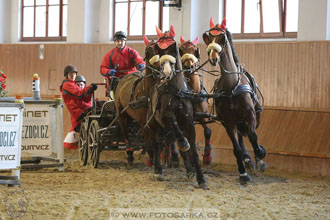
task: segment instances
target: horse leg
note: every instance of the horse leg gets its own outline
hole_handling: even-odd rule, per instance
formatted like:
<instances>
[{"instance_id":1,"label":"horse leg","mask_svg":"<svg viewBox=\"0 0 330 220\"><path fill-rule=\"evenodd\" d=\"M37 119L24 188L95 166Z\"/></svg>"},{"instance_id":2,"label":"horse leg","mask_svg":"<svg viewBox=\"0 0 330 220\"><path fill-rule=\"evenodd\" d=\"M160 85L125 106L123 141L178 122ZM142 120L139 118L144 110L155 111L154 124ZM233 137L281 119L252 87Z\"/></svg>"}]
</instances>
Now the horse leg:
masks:
<instances>
[{"instance_id":1,"label":"horse leg","mask_svg":"<svg viewBox=\"0 0 330 220\"><path fill-rule=\"evenodd\" d=\"M190 161L188 152L185 152L179 151L184 163L184 165L186 169L187 178L190 179L192 179L195 175L195 173L191 164Z\"/></svg>"},{"instance_id":2,"label":"horse leg","mask_svg":"<svg viewBox=\"0 0 330 220\"><path fill-rule=\"evenodd\" d=\"M149 128L145 129L143 124L142 123L141 128L142 134L144 138L145 148L144 150L148 153L149 158L145 161L146 166L151 167L154 165L153 158L154 158L153 141L155 139L154 132L151 132L151 130Z\"/></svg>"},{"instance_id":3,"label":"horse leg","mask_svg":"<svg viewBox=\"0 0 330 220\"><path fill-rule=\"evenodd\" d=\"M249 140L252 145L253 146L256 163L256 167L260 172L264 172L266 170L267 166L266 162L263 160L266 155L266 149L262 146L258 144L258 137L256 132L255 129L249 129L248 136Z\"/></svg>"},{"instance_id":4,"label":"horse leg","mask_svg":"<svg viewBox=\"0 0 330 220\"><path fill-rule=\"evenodd\" d=\"M188 151L190 149L190 145L188 141L183 134L183 133L179 127L175 116L173 112L165 112L164 115L164 120L162 120L166 123L166 127L174 130L175 137L177 141L177 144L180 150L184 152Z\"/></svg>"},{"instance_id":5,"label":"horse leg","mask_svg":"<svg viewBox=\"0 0 330 220\"><path fill-rule=\"evenodd\" d=\"M184 131L186 136L187 136L191 147L189 151L189 158L195 168L196 172L196 176L199 188L208 189L209 189L207 183L206 183L204 175L202 171L200 163L199 156L197 152L195 141L196 135L195 127L194 126L193 119L189 120L188 119L185 123L185 127Z\"/></svg>"},{"instance_id":6,"label":"horse leg","mask_svg":"<svg viewBox=\"0 0 330 220\"><path fill-rule=\"evenodd\" d=\"M212 160L211 151L211 146L210 142L211 134L212 133L210 128L204 123L202 125L204 129L205 146L204 151L203 160L203 164L208 165L210 164ZM204 118L203 122L207 121Z\"/></svg>"},{"instance_id":7,"label":"horse leg","mask_svg":"<svg viewBox=\"0 0 330 220\"><path fill-rule=\"evenodd\" d=\"M175 144L171 144L170 146L170 150L171 160L170 158L171 167L173 166L174 168L178 168L179 166L179 161L178 152L175 146Z\"/></svg>"},{"instance_id":8,"label":"horse leg","mask_svg":"<svg viewBox=\"0 0 330 220\"><path fill-rule=\"evenodd\" d=\"M243 161L243 153L238 140L238 135L237 128L232 126L231 127L227 126L225 128L232 142L233 146L233 151L236 158L237 163L238 167L238 172L239 170L240 175L239 179L242 184L244 184L250 181L251 181L251 177L247 174Z\"/></svg>"},{"instance_id":9,"label":"horse leg","mask_svg":"<svg viewBox=\"0 0 330 220\"><path fill-rule=\"evenodd\" d=\"M118 120L121 130L123 138L124 137L126 148L125 148L127 155L127 160L129 165L131 166L134 164L134 160L132 148L130 146L128 138L128 131L127 127L128 125L128 121L129 115L125 112L119 116ZM120 107L119 110L120 113L122 111L122 107Z\"/></svg>"},{"instance_id":10,"label":"horse leg","mask_svg":"<svg viewBox=\"0 0 330 220\"><path fill-rule=\"evenodd\" d=\"M160 158L161 146L159 142L160 141L156 141L154 145L154 155L153 153L154 159L153 157L154 165L154 172L157 177L157 178L159 181L163 181L164 179L162 171L162 167L160 163Z\"/></svg>"},{"instance_id":11,"label":"horse leg","mask_svg":"<svg viewBox=\"0 0 330 220\"><path fill-rule=\"evenodd\" d=\"M242 150L243 156L243 161L245 165L246 168L251 172L253 172L255 169L255 165L251 159L251 158L245 147L243 139L243 137L239 132L238 134L238 138L239 144Z\"/></svg>"}]
</instances>

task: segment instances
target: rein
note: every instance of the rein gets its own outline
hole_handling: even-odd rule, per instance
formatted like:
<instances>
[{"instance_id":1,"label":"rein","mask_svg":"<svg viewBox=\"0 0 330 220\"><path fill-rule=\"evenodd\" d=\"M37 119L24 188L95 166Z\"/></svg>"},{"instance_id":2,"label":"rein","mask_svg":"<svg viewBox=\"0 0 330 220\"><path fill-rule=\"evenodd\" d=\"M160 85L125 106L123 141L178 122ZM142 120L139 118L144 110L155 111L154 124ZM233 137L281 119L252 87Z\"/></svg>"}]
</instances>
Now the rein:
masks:
<instances>
[{"instance_id":1,"label":"rein","mask_svg":"<svg viewBox=\"0 0 330 220\"><path fill-rule=\"evenodd\" d=\"M163 72L162 72L155 68L150 65L146 65L146 68L150 69L151 71L152 69L152 74L150 75L144 76L147 77L152 77L152 76L156 78L162 78L160 77L164 75ZM157 73L159 74L154 74Z\"/></svg>"}]
</instances>

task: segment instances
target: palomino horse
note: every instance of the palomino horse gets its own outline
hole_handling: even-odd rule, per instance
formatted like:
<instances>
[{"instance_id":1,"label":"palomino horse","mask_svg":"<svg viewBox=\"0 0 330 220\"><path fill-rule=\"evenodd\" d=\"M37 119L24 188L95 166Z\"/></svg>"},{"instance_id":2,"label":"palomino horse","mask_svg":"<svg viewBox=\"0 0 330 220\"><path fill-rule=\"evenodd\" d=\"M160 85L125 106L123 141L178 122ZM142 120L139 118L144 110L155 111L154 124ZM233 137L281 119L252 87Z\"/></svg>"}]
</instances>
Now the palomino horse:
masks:
<instances>
[{"instance_id":1,"label":"palomino horse","mask_svg":"<svg viewBox=\"0 0 330 220\"><path fill-rule=\"evenodd\" d=\"M203 85L201 80L197 71L197 64L200 58L200 52L197 46L199 40L198 36L194 41L187 40L189 41L184 40L183 36L180 37L181 44L179 49L181 60L184 70L184 74L187 80L188 85L191 90L195 93L207 94L207 92ZM206 118L208 114L208 105L207 98L194 98L194 120L199 122L203 127L204 131L205 145L203 159L203 164L210 164L212 159L211 154L211 146L210 142L211 134L211 129L207 125L208 119Z\"/></svg>"},{"instance_id":2,"label":"palomino horse","mask_svg":"<svg viewBox=\"0 0 330 220\"><path fill-rule=\"evenodd\" d=\"M150 159L151 161L153 157L152 146L151 148L152 142L155 138L155 133L144 127L146 123L146 117L148 110L148 100L149 92L152 87L159 82L160 77L157 73L157 70L160 66L159 60L159 56L157 57L155 53L154 48L156 44L154 42L150 42L146 37L144 37L146 46L145 53L145 58L147 66L145 70L145 77L141 74L131 74L124 77L120 80L116 89L115 96L115 103L117 111L118 117L119 122L121 130L126 142L126 149L128 157L127 159L129 164L132 165L134 160L128 137L128 121L132 119L136 120L140 124L141 130Z\"/></svg>"},{"instance_id":3,"label":"palomino horse","mask_svg":"<svg viewBox=\"0 0 330 220\"><path fill-rule=\"evenodd\" d=\"M161 137L161 130L166 130L167 136L166 138L168 142L172 143L176 142L180 150L181 156L183 157L187 171L188 177L192 172L190 161L195 168L197 181L200 188L207 189L208 187L201 168L195 142L196 133L194 128L193 109L192 103L190 99L183 94L189 90L183 76L179 52L176 41L174 39L175 34L173 26L171 26L169 33L164 33L157 28L157 34L159 38L155 47L156 53L160 56L161 70L164 75L160 83L151 89L151 102L149 106L149 120L147 125L154 131L157 131L158 136L155 142L158 143L155 147L155 172L162 175L162 168L160 165L159 154L160 148L159 139L164 138L165 137ZM189 153L189 161L187 158L187 153Z\"/></svg>"},{"instance_id":4,"label":"palomino horse","mask_svg":"<svg viewBox=\"0 0 330 220\"><path fill-rule=\"evenodd\" d=\"M225 18L221 25L214 25L212 17L210 23L210 30L204 33L203 36L204 42L208 45L207 48L210 63L214 66L218 63L220 67L221 74L220 78L215 81L214 87L216 112L218 120L222 123L233 144L234 152L237 162L240 175L239 179L243 183L250 181L251 177L247 174L245 165L247 165L250 159L247 154L243 142L242 135L247 135L253 147L257 166L263 171L266 167L266 163L262 160L266 155L266 150L262 146L258 144L258 137L256 131L256 114L253 101L253 96L255 95L248 82L248 80L242 72L238 70L234 62L231 47L226 34Z\"/></svg>"}]
</instances>

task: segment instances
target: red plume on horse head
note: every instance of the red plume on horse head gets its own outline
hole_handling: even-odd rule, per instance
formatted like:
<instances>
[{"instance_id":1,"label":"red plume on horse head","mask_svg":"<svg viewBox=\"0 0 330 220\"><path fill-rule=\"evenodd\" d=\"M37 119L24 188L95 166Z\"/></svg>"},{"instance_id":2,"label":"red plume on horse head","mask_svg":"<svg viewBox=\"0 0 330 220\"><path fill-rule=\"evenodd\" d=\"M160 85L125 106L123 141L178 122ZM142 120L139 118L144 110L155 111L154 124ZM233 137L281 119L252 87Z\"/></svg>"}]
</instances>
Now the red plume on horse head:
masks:
<instances>
[{"instance_id":1,"label":"red plume on horse head","mask_svg":"<svg viewBox=\"0 0 330 220\"><path fill-rule=\"evenodd\" d=\"M193 43L195 45L197 45L199 41L199 37L197 36L195 40L190 42ZM184 44L186 42L181 34L180 40L181 44Z\"/></svg>"},{"instance_id":2,"label":"red plume on horse head","mask_svg":"<svg viewBox=\"0 0 330 220\"><path fill-rule=\"evenodd\" d=\"M216 27L214 26L221 28L221 29L225 30L226 28L226 18L223 18L223 20L220 26L220 27L219 26L219 24L215 25L213 19L213 17L211 17L210 20L210 28Z\"/></svg>"},{"instance_id":3,"label":"red plume on horse head","mask_svg":"<svg viewBox=\"0 0 330 220\"><path fill-rule=\"evenodd\" d=\"M218 35L222 32L226 29L226 18L224 18L220 26L219 24L216 25L214 24L213 17L211 17L210 20L210 29L214 28L215 27L222 29L223 31L219 30L220 29L215 29L211 31L210 31L212 35Z\"/></svg>"},{"instance_id":4,"label":"red plume on horse head","mask_svg":"<svg viewBox=\"0 0 330 220\"><path fill-rule=\"evenodd\" d=\"M158 27L159 26L156 26L156 30L158 38L160 38L164 36L164 34L173 38L175 37L175 32L174 27L172 24L170 27L169 33L165 33L167 32L163 33Z\"/></svg>"},{"instance_id":5,"label":"red plume on horse head","mask_svg":"<svg viewBox=\"0 0 330 220\"><path fill-rule=\"evenodd\" d=\"M195 40L191 42L195 45L197 45L199 41L199 37L197 36Z\"/></svg>"},{"instance_id":6,"label":"red plume on horse head","mask_svg":"<svg viewBox=\"0 0 330 220\"><path fill-rule=\"evenodd\" d=\"M185 42L185 41L182 35L181 34L180 39L181 44L184 44Z\"/></svg>"},{"instance_id":7,"label":"red plume on horse head","mask_svg":"<svg viewBox=\"0 0 330 220\"><path fill-rule=\"evenodd\" d=\"M147 46L152 42L149 40L148 39L145 34L143 37L145 45Z\"/></svg>"}]
</instances>

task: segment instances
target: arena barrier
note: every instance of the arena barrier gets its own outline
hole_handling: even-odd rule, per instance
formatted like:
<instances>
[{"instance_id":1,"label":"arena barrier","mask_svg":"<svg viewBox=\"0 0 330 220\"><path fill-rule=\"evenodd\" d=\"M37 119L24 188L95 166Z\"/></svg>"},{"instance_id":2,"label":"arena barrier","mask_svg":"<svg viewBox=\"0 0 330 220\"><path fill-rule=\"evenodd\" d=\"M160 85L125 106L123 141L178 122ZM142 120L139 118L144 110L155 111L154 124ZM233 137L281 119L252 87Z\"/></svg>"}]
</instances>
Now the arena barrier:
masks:
<instances>
[{"instance_id":1,"label":"arena barrier","mask_svg":"<svg viewBox=\"0 0 330 220\"><path fill-rule=\"evenodd\" d=\"M21 132L22 136L21 151L21 169L34 169L56 167L60 170L64 170L64 157L63 134L63 114L62 116L63 105L60 97L55 97L55 100L36 100L33 98L24 98L24 103L23 120Z\"/></svg>"},{"instance_id":2,"label":"arena barrier","mask_svg":"<svg viewBox=\"0 0 330 220\"><path fill-rule=\"evenodd\" d=\"M23 103L7 102L0 102L0 170L11 170L11 176L0 176L0 184L7 184L11 186L19 185L21 184L20 179L21 149L23 112L24 105Z\"/></svg>"}]
</instances>

